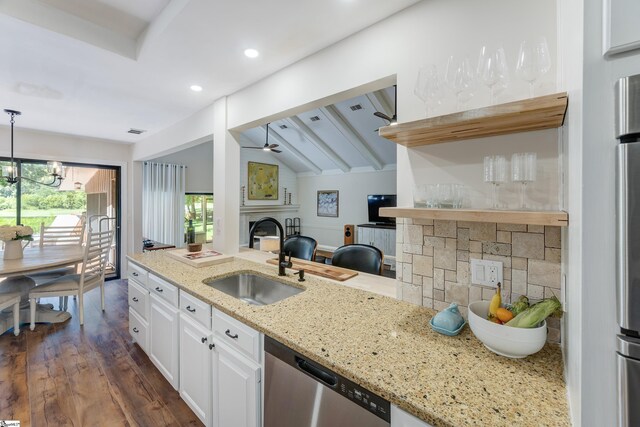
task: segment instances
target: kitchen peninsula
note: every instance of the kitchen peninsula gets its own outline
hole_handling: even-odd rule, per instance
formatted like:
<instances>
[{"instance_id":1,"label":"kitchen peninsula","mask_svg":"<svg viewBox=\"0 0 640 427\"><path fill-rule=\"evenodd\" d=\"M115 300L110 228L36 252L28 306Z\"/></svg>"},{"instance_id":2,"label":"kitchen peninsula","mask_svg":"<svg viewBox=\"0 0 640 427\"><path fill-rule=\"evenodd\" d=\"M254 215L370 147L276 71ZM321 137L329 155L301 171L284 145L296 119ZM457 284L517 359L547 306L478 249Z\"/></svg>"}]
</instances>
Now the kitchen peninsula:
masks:
<instances>
[{"instance_id":1,"label":"kitchen peninsula","mask_svg":"<svg viewBox=\"0 0 640 427\"><path fill-rule=\"evenodd\" d=\"M561 350L557 345L548 344L539 353L522 360L506 359L490 352L466 329L460 336L448 337L433 332L427 324L436 311L323 279L310 276L301 285L290 272L286 277L277 277L276 268L263 262L253 262L264 256L256 251L242 251L233 262L197 269L174 260L161 252L130 255L129 259L132 272L148 272L177 286L181 294L212 305L214 309L268 336L390 401L394 405L434 426L455 426L467 424L470 420L483 425L569 425ZM220 278L239 272L250 272L282 281L305 290L299 294L271 305L253 306L203 284L203 279ZM389 280L360 273L360 283Z\"/></svg>"}]
</instances>

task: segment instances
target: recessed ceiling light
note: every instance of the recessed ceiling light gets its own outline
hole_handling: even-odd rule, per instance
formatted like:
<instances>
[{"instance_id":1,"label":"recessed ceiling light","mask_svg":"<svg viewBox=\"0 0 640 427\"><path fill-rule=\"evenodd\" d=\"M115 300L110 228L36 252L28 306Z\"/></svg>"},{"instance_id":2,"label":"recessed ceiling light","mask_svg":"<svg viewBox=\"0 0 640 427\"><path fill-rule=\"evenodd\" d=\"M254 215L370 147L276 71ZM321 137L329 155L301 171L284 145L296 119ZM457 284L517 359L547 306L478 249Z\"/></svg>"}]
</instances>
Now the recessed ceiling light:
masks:
<instances>
[{"instance_id":1,"label":"recessed ceiling light","mask_svg":"<svg viewBox=\"0 0 640 427\"><path fill-rule=\"evenodd\" d=\"M244 55L250 58L255 58L259 56L259 52L256 49L250 48L246 49L245 48Z\"/></svg>"},{"instance_id":2,"label":"recessed ceiling light","mask_svg":"<svg viewBox=\"0 0 640 427\"><path fill-rule=\"evenodd\" d=\"M197 92L201 92L203 90L202 86L196 85L191 85L190 88L192 91Z\"/></svg>"}]
</instances>

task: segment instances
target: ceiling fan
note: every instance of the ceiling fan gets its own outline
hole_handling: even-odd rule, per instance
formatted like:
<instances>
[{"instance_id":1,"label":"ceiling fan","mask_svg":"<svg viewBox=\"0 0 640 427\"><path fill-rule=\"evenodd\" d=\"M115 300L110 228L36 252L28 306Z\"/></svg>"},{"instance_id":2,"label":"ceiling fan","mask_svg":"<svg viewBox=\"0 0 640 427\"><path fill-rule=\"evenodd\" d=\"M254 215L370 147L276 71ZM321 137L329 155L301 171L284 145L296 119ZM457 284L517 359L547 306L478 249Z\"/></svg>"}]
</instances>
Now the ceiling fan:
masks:
<instances>
[{"instance_id":1,"label":"ceiling fan","mask_svg":"<svg viewBox=\"0 0 640 427\"><path fill-rule=\"evenodd\" d=\"M386 114L378 111L374 112L373 115L389 122L389 125L392 126L397 125L397 85L394 85L394 112L392 117L390 117ZM379 128L374 131L374 132L378 132Z\"/></svg>"},{"instance_id":2,"label":"ceiling fan","mask_svg":"<svg viewBox=\"0 0 640 427\"><path fill-rule=\"evenodd\" d=\"M270 151L276 153L280 153L283 151L275 149L280 145L278 144L269 144L268 139L269 141L269 127L270 123L268 123L267 126L266 135L266 139L265 143L263 147L252 147L254 146L248 147L244 146L241 148L252 149L260 149L266 151Z\"/></svg>"}]
</instances>

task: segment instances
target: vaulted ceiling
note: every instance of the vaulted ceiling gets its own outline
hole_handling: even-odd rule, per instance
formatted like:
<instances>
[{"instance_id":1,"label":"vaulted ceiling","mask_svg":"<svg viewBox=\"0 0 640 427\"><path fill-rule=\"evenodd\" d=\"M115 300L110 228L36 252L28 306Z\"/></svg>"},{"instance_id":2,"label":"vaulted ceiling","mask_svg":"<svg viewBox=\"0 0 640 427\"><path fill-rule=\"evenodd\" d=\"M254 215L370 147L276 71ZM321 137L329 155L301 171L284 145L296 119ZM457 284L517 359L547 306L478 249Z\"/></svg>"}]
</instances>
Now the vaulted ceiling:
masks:
<instances>
[{"instance_id":1,"label":"vaulted ceiling","mask_svg":"<svg viewBox=\"0 0 640 427\"><path fill-rule=\"evenodd\" d=\"M273 122L269 126L269 143L280 144L281 153L270 153L277 159L298 173L311 172L317 174L327 171L349 172L357 168L379 170L396 164L396 144L379 136L377 130L381 126L388 125L386 121L372 114L378 110L392 117L394 110L394 87L371 93ZM241 133L240 142L242 146L262 147L266 140L266 126L260 126Z\"/></svg>"},{"instance_id":2,"label":"vaulted ceiling","mask_svg":"<svg viewBox=\"0 0 640 427\"><path fill-rule=\"evenodd\" d=\"M271 0L267 1L249 0L219 1L215 0L0 0L0 49L3 58L0 64L0 107L23 111L17 125L21 127L129 142L136 142L173 124L204 108L220 97L232 93L413 4L419 0ZM255 59L244 57L243 50L250 47L258 49L261 55ZM130 127L146 130L142 135L127 134ZM188 89L194 83L205 89L198 94ZM327 115L327 110L316 114Z\"/></svg>"}]
</instances>

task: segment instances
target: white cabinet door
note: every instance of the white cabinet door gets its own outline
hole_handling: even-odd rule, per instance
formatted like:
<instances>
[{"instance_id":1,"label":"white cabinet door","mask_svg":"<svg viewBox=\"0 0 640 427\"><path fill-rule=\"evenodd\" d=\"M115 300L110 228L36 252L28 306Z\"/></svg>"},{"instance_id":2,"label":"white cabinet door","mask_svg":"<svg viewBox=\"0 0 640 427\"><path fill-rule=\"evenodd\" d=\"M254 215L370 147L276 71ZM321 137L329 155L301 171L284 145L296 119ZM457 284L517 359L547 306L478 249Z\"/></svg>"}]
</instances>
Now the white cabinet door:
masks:
<instances>
[{"instance_id":1,"label":"white cabinet door","mask_svg":"<svg viewBox=\"0 0 640 427\"><path fill-rule=\"evenodd\" d=\"M373 245L374 237L373 230L375 229L368 227L358 227L357 230L357 243L361 244L372 245Z\"/></svg>"},{"instance_id":2,"label":"white cabinet door","mask_svg":"<svg viewBox=\"0 0 640 427\"><path fill-rule=\"evenodd\" d=\"M391 427L432 427L431 425L400 409L393 404L391 407Z\"/></svg>"},{"instance_id":3,"label":"white cabinet door","mask_svg":"<svg viewBox=\"0 0 640 427\"><path fill-rule=\"evenodd\" d=\"M149 327L150 329L149 355L151 360L160 371L177 391L179 382L179 313L178 309L169 305L158 296L151 294Z\"/></svg>"},{"instance_id":4,"label":"white cabinet door","mask_svg":"<svg viewBox=\"0 0 640 427\"><path fill-rule=\"evenodd\" d=\"M214 384L214 427L260 427L260 379L261 371L259 366L243 357L236 351L216 341L217 360L214 364L213 380Z\"/></svg>"},{"instance_id":5,"label":"white cabinet door","mask_svg":"<svg viewBox=\"0 0 640 427\"><path fill-rule=\"evenodd\" d=\"M180 352L179 356L180 364L179 375L180 381L179 393L182 398L206 426L211 426L212 386L211 381L213 347L208 347L213 344L211 332L182 313L180 319Z\"/></svg>"}]
</instances>

